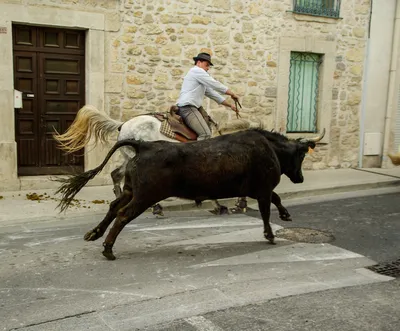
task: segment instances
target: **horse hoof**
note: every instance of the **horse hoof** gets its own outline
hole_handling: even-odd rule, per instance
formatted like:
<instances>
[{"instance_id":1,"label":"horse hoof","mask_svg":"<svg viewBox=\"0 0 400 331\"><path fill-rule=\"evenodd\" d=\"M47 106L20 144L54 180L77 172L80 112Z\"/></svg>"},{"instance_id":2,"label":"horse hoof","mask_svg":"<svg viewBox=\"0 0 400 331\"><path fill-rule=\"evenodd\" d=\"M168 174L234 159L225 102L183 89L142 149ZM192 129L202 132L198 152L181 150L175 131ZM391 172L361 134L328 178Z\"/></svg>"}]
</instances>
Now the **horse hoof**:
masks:
<instances>
[{"instance_id":1,"label":"horse hoof","mask_svg":"<svg viewBox=\"0 0 400 331\"><path fill-rule=\"evenodd\" d=\"M163 210L161 206L158 204L152 207L152 214L156 216L164 216Z\"/></svg>"},{"instance_id":2,"label":"horse hoof","mask_svg":"<svg viewBox=\"0 0 400 331\"><path fill-rule=\"evenodd\" d=\"M152 213L153 215L158 216L162 216L163 218L164 214L162 210L160 210L154 211L153 209Z\"/></svg>"},{"instance_id":3,"label":"horse hoof","mask_svg":"<svg viewBox=\"0 0 400 331\"><path fill-rule=\"evenodd\" d=\"M228 208L224 206L220 206L220 207L215 209L215 214L220 215L224 215L229 214L229 212Z\"/></svg>"},{"instance_id":4,"label":"horse hoof","mask_svg":"<svg viewBox=\"0 0 400 331\"><path fill-rule=\"evenodd\" d=\"M234 214L242 214L246 212L246 208L234 207L232 209L231 207L231 212Z\"/></svg>"}]
</instances>

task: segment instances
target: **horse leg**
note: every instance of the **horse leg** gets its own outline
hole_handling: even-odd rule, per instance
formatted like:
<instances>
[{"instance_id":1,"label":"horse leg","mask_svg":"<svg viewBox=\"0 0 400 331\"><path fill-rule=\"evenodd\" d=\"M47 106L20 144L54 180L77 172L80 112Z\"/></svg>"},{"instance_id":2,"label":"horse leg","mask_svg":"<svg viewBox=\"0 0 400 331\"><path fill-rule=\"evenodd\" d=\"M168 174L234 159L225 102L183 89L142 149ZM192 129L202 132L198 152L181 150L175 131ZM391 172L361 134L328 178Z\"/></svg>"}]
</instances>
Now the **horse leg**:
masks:
<instances>
[{"instance_id":1,"label":"horse leg","mask_svg":"<svg viewBox=\"0 0 400 331\"><path fill-rule=\"evenodd\" d=\"M124 190L123 194L115 200L111 202L109 210L104 218L96 227L85 234L84 239L86 241L94 241L103 236L107 228L111 223L117 215L117 211L122 207L126 205L132 197L132 191Z\"/></svg>"},{"instance_id":2,"label":"horse leg","mask_svg":"<svg viewBox=\"0 0 400 331\"><path fill-rule=\"evenodd\" d=\"M212 200L212 202L214 206L213 213L215 213L217 215L229 214L229 211L227 207L220 204L219 204L218 200Z\"/></svg>"},{"instance_id":3,"label":"horse leg","mask_svg":"<svg viewBox=\"0 0 400 331\"><path fill-rule=\"evenodd\" d=\"M113 253L112 249L117 237L124 227L131 221L137 217L145 211L151 205L147 204L138 202L135 197L132 197L131 201L123 207L118 211L118 215L103 244L104 249L102 253L108 260L115 260L116 258Z\"/></svg>"},{"instance_id":4,"label":"horse leg","mask_svg":"<svg viewBox=\"0 0 400 331\"><path fill-rule=\"evenodd\" d=\"M272 192L271 202L276 206L279 212L279 216L281 220L286 221L292 221L291 216L286 208L281 204L281 200L279 196L279 195L274 192Z\"/></svg>"},{"instance_id":5,"label":"horse leg","mask_svg":"<svg viewBox=\"0 0 400 331\"><path fill-rule=\"evenodd\" d=\"M162 206L158 203L152 206L152 214L155 215L164 216L163 210Z\"/></svg>"},{"instance_id":6,"label":"horse leg","mask_svg":"<svg viewBox=\"0 0 400 331\"><path fill-rule=\"evenodd\" d=\"M114 193L117 198L121 195L122 191L120 185L121 182L124 177L125 172L127 163L127 161L123 161L125 162L120 166L115 169L111 172L111 175L114 187L113 190Z\"/></svg>"},{"instance_id":7,"label":"horse leg","mask_svg":"<svg viewBox=\"0 0 400 331\"><path fill-rule=\"evenodd\" d=\"M246 213L247 209L247 201L246 197L240 197L239 199L238 197L234 207L231 209L232 213L239 214Z\"/></svg>"}]
</instances>

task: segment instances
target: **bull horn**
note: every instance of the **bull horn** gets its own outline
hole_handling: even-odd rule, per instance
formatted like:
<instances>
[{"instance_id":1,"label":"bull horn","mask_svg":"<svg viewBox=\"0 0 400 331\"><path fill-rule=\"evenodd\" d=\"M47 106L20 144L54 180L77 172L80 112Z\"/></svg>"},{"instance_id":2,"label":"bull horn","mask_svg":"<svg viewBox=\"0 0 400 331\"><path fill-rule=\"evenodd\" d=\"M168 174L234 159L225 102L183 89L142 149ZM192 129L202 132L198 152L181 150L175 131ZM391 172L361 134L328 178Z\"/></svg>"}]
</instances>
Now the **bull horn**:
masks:
<instances>
[{"instance_id":1,"label":"bull horn","mask_svg":"<svg viewBox=\"0 0 400 331\"><path fill-rule=\"evenodd\" d=\"M325 132L326 132L325 128L323 128L322 132L319 136L312 138L305 139L307 138L302 139L302 141L309 141L318 142L325 136Z\"/></svg>"}]
</instances>

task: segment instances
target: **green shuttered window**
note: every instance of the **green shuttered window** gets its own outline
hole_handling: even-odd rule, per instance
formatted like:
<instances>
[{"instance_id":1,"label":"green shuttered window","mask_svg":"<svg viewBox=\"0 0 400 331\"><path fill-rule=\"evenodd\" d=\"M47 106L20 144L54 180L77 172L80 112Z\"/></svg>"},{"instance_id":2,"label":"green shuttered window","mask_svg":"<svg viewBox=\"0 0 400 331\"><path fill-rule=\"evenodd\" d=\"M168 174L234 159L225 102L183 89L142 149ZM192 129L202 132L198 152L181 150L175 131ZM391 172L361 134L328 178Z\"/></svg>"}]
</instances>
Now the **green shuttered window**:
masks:
<instances>
[{"instance_id":1,"label":"green shuttered window","mask_svg":"<svg viewBox=\"0 0 400 331\"><path fill-rule=\"evenodd\" d=\"M322 60L322 56L318 54L309 53L291 52L290 66L289 85L287 119L287 132L308 132L312 133L317 132L317 115L318 89L320 65Z\"/></svg>"}]
</instances>

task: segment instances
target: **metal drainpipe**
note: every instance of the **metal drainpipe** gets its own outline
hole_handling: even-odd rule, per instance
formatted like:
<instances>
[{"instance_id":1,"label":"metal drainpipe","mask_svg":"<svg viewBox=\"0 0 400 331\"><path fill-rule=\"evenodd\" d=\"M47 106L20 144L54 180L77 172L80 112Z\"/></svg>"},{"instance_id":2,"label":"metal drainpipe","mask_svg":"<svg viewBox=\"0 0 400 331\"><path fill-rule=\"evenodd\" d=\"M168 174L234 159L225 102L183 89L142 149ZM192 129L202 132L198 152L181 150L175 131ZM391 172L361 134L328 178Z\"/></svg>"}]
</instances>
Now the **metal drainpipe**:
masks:
<instances>
[{"instance_id":1,"label":"metal drainpipe","mask_svg":"<svg viewBox=\"0 0 400 331\"><path fill-rule=\"evenodd\" d=\"M363 168L363 155L364 145L365 123L366 100L366 96L368 92L368 72L369 66L370 44L370 35L372 16L373 0L371 0L370 15L369 19L368 34L366 44L366 53L364 61L364 67L363 88L361 106L360 130L360 136L359 159L359 168Z\"/></svg>"},{"instance_id":2,"label":"metal drainpipe","mask_svg":"<svg viewBox=\"0 0 400 331\"><path fill-rule=\"evenodd\" d=\"M389 151L390 136L392 121L392 116L394 104L394 98L396 90L396 78L398 57L398 53L400 34L400 0L397 0L396 5L396 10L394 26L394 31L392 43L392 51L390 68L389 77L389 87L388 92L386 113L385 117L384 138L382 157L382 163L387 160L387 155Z\"/></svg>"}]
</instances>

